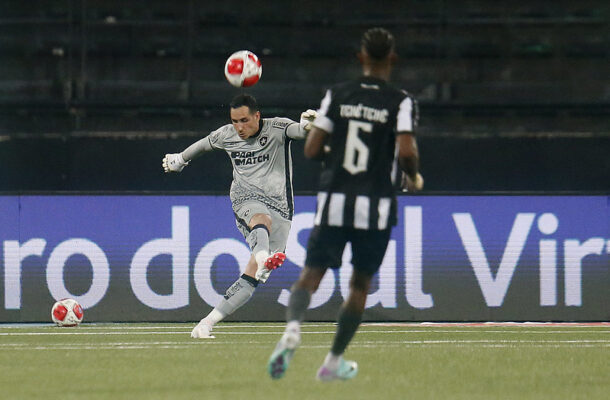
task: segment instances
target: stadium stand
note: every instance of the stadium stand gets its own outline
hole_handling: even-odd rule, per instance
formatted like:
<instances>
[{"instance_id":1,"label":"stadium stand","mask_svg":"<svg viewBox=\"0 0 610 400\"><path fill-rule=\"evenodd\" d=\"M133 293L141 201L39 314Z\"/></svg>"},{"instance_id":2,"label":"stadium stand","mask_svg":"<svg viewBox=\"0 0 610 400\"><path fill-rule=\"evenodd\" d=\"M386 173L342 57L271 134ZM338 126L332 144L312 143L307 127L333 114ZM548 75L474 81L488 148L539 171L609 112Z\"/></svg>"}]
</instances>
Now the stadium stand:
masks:
<instances>
[{"instance_id":1,"label":"stadium stand","mask_svg":"<svg viewBox=\"0 0 610 400\"><path fill-rule=\"evenodd\" d=\"M356 76L360 72L356 61L357 39L365 28L378 24L390 28L397 37L400 62L392 81L416 95L421 105L420 141L447 136L469 149L467 140L506 137L536 138L569 137L590 139L581 150L586 153L587 146L608 148L610 104L610 79L607 72L610 59L610 14L607 2L596 0L546 2L519 0L509 2L428 0L374 2L355 0L348 7L338 2L267 1L245 10L233 2L97 0L29 1L6 0L0 8L0 136L10 139L42 137L46 135L133 137L134 131L138 138L172 136L192 139L197 132L206 132L226 122L226 103L238 91L225 83L221 69L227 56L235 50L251 49L264 61L262 82L250 90L260 101L266 114L285 115L296 119L302 109L316 108L325 89L331 83ZM21 184L17 178L16 186L4 186L5 190L38 188L37 184ZM462 186L433 184L433 188L453 190ZM567 191L575 186L570 183L551 188ZM588 185L592 189L608 189L608 183ZM597 168L607 173L607 160ZM61 188L80 189L67 182ZM536 187L535 182L516 189ZM466 189L479 189L474 183Z\"/></svg>"}]
</instances>

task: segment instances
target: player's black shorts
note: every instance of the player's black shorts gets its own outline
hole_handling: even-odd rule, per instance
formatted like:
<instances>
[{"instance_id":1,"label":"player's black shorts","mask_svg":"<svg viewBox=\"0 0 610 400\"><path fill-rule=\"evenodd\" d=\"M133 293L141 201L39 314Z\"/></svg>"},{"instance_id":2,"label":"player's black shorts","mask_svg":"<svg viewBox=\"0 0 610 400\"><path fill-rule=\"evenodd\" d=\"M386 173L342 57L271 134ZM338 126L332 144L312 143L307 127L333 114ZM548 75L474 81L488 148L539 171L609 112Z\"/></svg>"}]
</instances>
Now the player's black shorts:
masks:
<instances>
[{"instance_id":1,"label":"player's black shorts","mask_svg":"<svg viewBox=\"0 0 610 400\"><path fill-rule=\"evenodd\" d=\"M324 225L314 227L309 238L305 265L314 268L339 268L342 263L342 256L346 243L350 241L352 248L352 264L355 270L371 275L378 271L383 260L390 237L391 229L381 230L365 230L348 227L331 227Z\"/></svg>"}]
</instances>

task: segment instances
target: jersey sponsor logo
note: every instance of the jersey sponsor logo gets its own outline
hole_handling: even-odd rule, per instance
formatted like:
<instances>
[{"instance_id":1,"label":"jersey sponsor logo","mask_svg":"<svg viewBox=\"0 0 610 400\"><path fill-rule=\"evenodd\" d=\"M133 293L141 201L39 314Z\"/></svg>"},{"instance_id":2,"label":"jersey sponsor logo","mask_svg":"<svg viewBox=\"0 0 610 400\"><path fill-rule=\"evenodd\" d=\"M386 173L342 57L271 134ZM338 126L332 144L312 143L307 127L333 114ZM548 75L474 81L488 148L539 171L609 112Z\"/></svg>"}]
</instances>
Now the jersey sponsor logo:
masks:
<instances>
[{"instance_id":1,"label":"jersey sponsor logo","mask_svg":"<svg viewBox=\"0 0 610 400\"><path fill-rule=\"evenodd\" d=\"M293 122L274 121L272 124L272 127L275 127L283 129L285 128Z\"/></svg>"},{"instance_id":2,"label":"jersey sponsor logo","mask_svg":"<svg viewBox=\"0 0 610 400\"><path fill-rule=\"evenodd\" d=\"M247 158L252 157L254 156L256 152L252 151L232 151L231 154L231 158L235 159L236 158Z\"/></svg>"},{"instance_id":3,"label":"jersey sponsor logo","mask_svg":"<svg viewBox=\"0 0 610 400\"><path fill-rule=\"evenodd\" d=\"M270 154L260 155L256 155L256 152L252 151L235 151L231 153L231 157L234 161L235 166L246 165L252 165L270 160Z\"/></svg>"},{"instance_id":4,"label":"jersey sponsor logo","mask_svg":"<svg viewBox=\"0 0 610 400\"><path fill-rule=\"evenodd\" d=\"M378 109L366 106L361 103L356 105L348 104L340 104L340 116L344 118L349 118L364 119L370 121L382 123L386 123L388 121L389 111L386 109Z\"/></svg>"},{"instance_id":5,"label":"jersey sponsor logo","mask_svg":"<svg viewBox=\"0 0 610 400\"><path fill-rule=\"evenodd\" d=\"M258 140L259 143L261 147L264 147L266 145L268 141L268 137L266 136L261 136Z\"/></svg>"}]
</instances>

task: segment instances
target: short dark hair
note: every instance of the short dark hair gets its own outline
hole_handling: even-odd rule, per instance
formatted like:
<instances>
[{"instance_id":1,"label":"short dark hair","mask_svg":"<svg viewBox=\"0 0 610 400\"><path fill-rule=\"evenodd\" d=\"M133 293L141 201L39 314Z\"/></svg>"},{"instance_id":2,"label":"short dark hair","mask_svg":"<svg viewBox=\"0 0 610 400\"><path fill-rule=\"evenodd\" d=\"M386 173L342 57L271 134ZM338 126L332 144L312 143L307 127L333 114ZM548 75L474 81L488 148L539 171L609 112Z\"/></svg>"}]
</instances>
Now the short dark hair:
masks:
<instances>
[{"instance_id":1,"label":"short dark hair","mask_svg":"<svg viewBox=\"0 0 610 400\"><path fill-rule=\"evenodd\" d=\"M235 109L244 106L248 107L251 114L259 110L259 108L256 99L252 96L248 94L240 94L235 96L230 103L230 108Z\"/></svg>"},{"instance_id":2,"label":"short dark hair","mask_svg":"<svg viewBox=\"0 0 610 400\"><path fill-rule=\"evenodd\" d=\"M388 30L379 27L375 27L368 30L363 34L361 42L362 47L365 49L367 54L374 59L381 60L388 56L395 46L395 40L393 35Z\"/></svg>"}]
</instances>

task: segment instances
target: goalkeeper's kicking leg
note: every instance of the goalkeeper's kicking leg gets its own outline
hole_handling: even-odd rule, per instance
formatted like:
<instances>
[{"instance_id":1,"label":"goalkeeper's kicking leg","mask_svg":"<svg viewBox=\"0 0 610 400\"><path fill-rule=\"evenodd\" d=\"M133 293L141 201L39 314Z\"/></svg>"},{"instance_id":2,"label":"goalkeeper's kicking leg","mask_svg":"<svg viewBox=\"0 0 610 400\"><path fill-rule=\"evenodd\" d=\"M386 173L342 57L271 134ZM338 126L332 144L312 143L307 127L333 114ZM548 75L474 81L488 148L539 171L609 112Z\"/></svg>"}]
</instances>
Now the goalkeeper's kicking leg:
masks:
<instances>
[{"instance_id":1,"label":"goalkeeper's kicking leg","mask_svg":"<svg viewBox=\"0 0 610 400\"><path fill-rule=\"evenodd\" d=\"M259 283L265 283L271 271L281 266L285 259L285 254L280 252L269 254L270 240L269 236L272 220L268 214L256 214L250 219L249 228L246 238L252 250L251 256L244 272L227 290L222 301L191 331L191 338L215 338L211 334L214 325L233 313L249 301Z\"/></svg>"}]
</instances>

